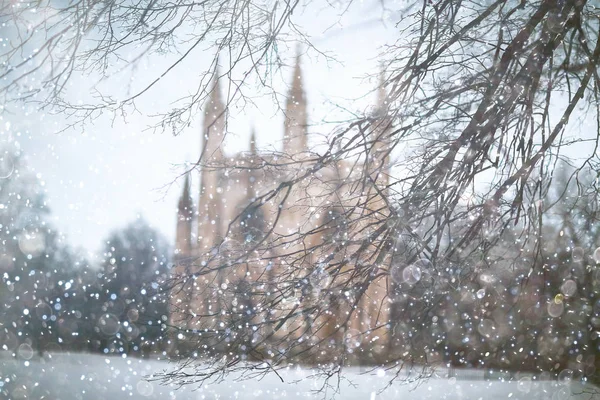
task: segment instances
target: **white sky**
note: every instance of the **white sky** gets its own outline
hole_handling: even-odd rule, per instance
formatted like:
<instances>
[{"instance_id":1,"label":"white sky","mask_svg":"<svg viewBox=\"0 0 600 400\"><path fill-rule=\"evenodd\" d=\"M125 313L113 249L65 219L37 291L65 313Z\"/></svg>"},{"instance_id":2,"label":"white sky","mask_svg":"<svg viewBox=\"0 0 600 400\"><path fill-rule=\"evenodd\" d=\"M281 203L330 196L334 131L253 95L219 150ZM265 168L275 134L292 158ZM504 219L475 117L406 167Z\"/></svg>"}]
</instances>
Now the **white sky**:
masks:
<instances>
[{"instance_id":1,"label":"white sky","mask_svg":"<svg viewBox=\"0 0 600 400\"><path fill-rule=\"evenodd\" d=\"M99 118L81 134L81 130L53 133L66 122L62 116L44 117L39 113L29 116L9 119L11 131L25 151L29 164L40 174L46 188L54 225L65 234L72 245L91 251L99 250L104 239L112 229L123 226L140 214L173 241L175 229L177 200L181 191L181 181L165 190L181 170L182 162L196 160L200 151L200 114L184 133L176 137L169 134L153 134L143 130L151 121L144 115L129 116L125 124L121 119L112 124L110 118ZM315 129L332 129L316 125L325 118L332 118L332 103L342 104L352 110L363 110L374 98L374 94L355 102L351 100L363 96L375 88L376 80L364 80L365 75L378 72L377 55L383 42L392 43L397 39L397 30L392 23L385 23L380 0L365 0L340 19L328 8L319 9L314 3L306 10L300 9L293 19L309 32L318 48L335 56L341 63L326 63L323 57L310 53L302 59L303 77L309 105L309 118ZM259 147L277 146L282 134L283 116L276 113L270 96L257 98L256 105L231 112L230 132L225 151L230 154L247 149L251 124L256 127ZM187 93L189 79L196 78L210 57L201 58L196 59L191 59L148 95L145 101L147 114L152 114L152 107L170 95L178 97ZM147 70L138 73L134 79L144 82L154 77L170 59L149 59ZM290 82L292 70L283 70L283 80ZM286 88L275 80L279 92L284 93ZM76 79L71 90L77 93L78 83ZM293 50L286 54L291 63ZM9 135L3 134L0 140L5 140ZM114 81L115 88L123 82ZM330 27L336 20L340 23ZM6 130L5 122L0 128Z\"/></svg>"}]
</instances>

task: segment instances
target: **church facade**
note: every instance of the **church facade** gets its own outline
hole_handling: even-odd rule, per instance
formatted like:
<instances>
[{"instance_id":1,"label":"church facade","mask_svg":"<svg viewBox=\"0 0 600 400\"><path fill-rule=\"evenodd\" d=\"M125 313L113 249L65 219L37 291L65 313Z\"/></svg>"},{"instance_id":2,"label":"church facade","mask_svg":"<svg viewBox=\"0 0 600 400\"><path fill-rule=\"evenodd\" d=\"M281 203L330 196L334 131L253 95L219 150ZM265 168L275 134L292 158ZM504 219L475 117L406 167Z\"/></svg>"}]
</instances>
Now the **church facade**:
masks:
<instances>
[{"instance_id":1,"label":"church facade","mask_svg":"<svg viewBox=\"0 0 600 400\"><path fill-rule=\"evenodd\" d=\"M385 218L383 199L376 191L355 187L354 176L365 176L363 168L374 168L372 180L382 191L388 187L389 154L380 140L373 140L370 159L360 165L354 160L335 160L323 168L314 169L315 162L321 155L309 147L307 100L303 87L299 56L295 65L285 107L283 151L265 153L257 149L253 131L248 152L232 155L225 154L223 146L228 111L216 81L204 111L201 154L198 169L200 188L195 208L187 174L178 209L169 323L176 333L173 340L207 352L246 351L256 357L275 357L278 353L303 354L307 346L319 350L311 351L313 360L336 358L336 352L368 347L384 354L388 342L390 312L388 274L383 266L372 272L367 284L360 286L361 274L358 264L372 262L355 237L368 235L371 223ZM374 118L379 120L367 134L381 136L390 129L390 122L384 117L385 92L380 82ZM351 254L361 254L362 259L353 259ZM336 150L332 142L329 153Z\"/></svg>"}]
</instances>

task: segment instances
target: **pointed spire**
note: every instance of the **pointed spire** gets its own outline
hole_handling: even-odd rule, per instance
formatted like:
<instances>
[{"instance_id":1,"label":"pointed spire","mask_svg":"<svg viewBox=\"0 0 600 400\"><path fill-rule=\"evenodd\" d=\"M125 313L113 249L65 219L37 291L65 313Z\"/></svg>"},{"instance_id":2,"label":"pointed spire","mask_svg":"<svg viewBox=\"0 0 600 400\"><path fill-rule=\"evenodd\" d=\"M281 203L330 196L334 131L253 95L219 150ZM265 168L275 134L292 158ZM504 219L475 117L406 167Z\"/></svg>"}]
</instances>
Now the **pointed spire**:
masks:
<instances>
[{"instance_id":1,"label":"pointed spire","mask_svg":"<svg viewBox=\"0 0 600 400\"><path fill-rule=\"evenodd\" d=\"M288 103L298 103L304 101L304 93L302 79L301 62L301 58L300 45L298 45L296 49L296 53L294 69L292 79L292 84L289 93L288 99Z\"/></svg>"},{"instance_id":2,"label":"pointed spire","mask_svg":"<svg viewBox=\"0 0 600 400\"><path fill-rule=\"evenodd\" d=\"M257 154L256 137L256 132L254 126L253 126L251 130L250 143L250 152L252 155L256 155Z\"/></svg>"},{"instance_id":3,"label":"pointed spire","mask_svg":"<svg viewBox=\"0 0 600 400\"><path fill-rule=\"evenodd\" d=\"M377 101L376 105L378 110L385 110L387 107L387 102L388 98L385 85L386 87L385 70L383 64L381 64L380 69L379 80L377 92Z\"/></svg>"},{"instance_id":4,"label":"pointed spire","mask_svg":"<svg viewBox=\"0 0 600 400\"><path fill-rule=\"evenodd\" d=\"M307 125L308 123L306 99L302 79L300 50L300 46L297 46L296 57L292 79L286 105L285 116L284 149L284 153L289 156L293 156L307 151Z\"/></svg>"},{"instance_id":5,"label":"pointed spire","mask_svg":"<svg viewBox=\"0 0 600 400\"><path fill-rule=\"evenodd\" d=\"M190 184L189 173L185 175L184 188L183 196L185 199L189 199L190 197Z\"/></svg>"},{"instance_id":6,"label":"pointed spire","mask_svg":"<svg viewBox=\"0 0 600 400\"><path fill-rule=\"evenodd\" d=\"M208 115L213 114L217 116L222 113L225 108L221 94L220 85L220 75L218 63L218 57L217 59L217 64L215 68L215 71L211 79L210 85L211 89L208 102L205 107L205 114Z\"/></svg>"},{"instance_id":7,"label":"pointed spire","mask_svg":"<svg viewBox=\"0 0 600 400\"><path fill-rule=\"evenodd\" d=\"M193 207L192 200L190 194L190 184L189 171L185 177L184 185L182 194L179 200L176 230L175 253L175 260L179 262L183 260L191 255L191 240Z\"/></svg>"},{"instance_id":8,"label":"pointed spire","mask_svg":"<svg viewBox=\"0 0 600 400\"><path fill-rule=\"evenodd\" d=\"M246 193L247 201L250 202L254 197L256 192L254 188L257 174L255 168L249 168L248 173L246 177ZM259 165L259 161L257 156L256 135L256 131L253 125L251 129L250 144L250 156L249 160L250 164L255 167Z\"/></svg>"},{"instance_id":9,"label":"pointed spire","mask_svg":"<svg viewBox=\"0 0 600 400\"><path fill-rule=\"evenodd\" d=\"M220 160L222 157L221 145L225 135L226 117L226 108L221 94L220 85L218 59L212 79L208 86L210 91L208 99L205 105L204 114L204 118L202 136L202 156L205 161L216 160Z\"/></svg>"},{"instance_id":10,"label":"pointed spire","mask_svg":"<svg viewBox=\"0 0 600 400\"><path fill-rule=\"evenodd\" d=\"M179 209L179 213L184 215L190 213L192 208L192 204L190 192L190 185L189 172L185 176L183 192L180 198L178 207Z\"/></svg>"}]
</instances>

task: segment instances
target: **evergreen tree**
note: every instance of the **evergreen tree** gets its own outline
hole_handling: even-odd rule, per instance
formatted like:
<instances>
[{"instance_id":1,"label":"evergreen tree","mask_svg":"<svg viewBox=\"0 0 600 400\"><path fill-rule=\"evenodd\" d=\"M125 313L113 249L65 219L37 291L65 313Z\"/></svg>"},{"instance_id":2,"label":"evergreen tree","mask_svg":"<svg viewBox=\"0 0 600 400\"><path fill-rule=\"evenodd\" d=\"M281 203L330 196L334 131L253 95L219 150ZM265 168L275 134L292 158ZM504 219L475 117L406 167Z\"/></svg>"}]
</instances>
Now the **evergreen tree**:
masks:
<instances>
[{"instance_id":1,"label":"evergreen tree","mask_svg":"<svg viewBox=\"0 0 600 400\"><path fill-rule=\"evenodd\" d=\"M97 330L104 338L103 343L109 351L127 352L132 351L137 352L144 348L155 346L162 341L167 319L167 300L164 286L167 278L169 250L166 240L144 220L139 218L121 230L114 231L105 242L101 299L104 301L103 312L99 317Z\"/></svg>"},{"instance_id":2,"label":"evergreen tree","mask_svg":"<svg viewBox=\"0 0 600 400\"><path fill-rule=\"evenodd\" d=\"M78 281L77 275L86 271L87 263L75 254L65 243L64 238L47 223L49 212L42 186L32 170L27 166L22 153L15 146L6 146L0 150L0 271L2 278L0 285L0 336L6 350L18 350L26 356L34 349L41 353L44 349L59 346L63 343L79 341L79 326L83 313L72 314L66 303L74 303L75 293Z\"/></svg>"}]
</instances>

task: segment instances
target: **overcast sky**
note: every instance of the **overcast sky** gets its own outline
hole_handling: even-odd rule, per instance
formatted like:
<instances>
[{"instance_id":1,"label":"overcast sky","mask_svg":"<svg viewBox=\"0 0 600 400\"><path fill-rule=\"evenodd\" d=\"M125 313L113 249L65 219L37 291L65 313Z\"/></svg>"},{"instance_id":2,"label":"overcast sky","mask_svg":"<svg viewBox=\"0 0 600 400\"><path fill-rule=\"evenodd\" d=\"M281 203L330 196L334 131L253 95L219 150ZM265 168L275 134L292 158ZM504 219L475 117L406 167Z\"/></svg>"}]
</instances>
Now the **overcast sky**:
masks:
<instances>
[{"instance_id":1,"label":"overcast sky","mask_svg":"<svg viewBox=\"0 0 600 400\"><path fill-rule=\"evenodd\" d=\"M21 115L6 120L1 129L9 130L24 150L30 166L39 173L47 191L53 225L66 234L71 245L94 252L100 249L103 240L112 229L123 226L140 214L172 241L174 237L177 199L181 191L181 182L168 186L182 169L181 163L194 160L199 156L201 114L184 133L176 137L169 134L153 134L144 130L151 121L146 115L131 115L125 121L100 118L82 130L54 133L67 122L62 116L49 117L37 113L25 117ZM319 123L324 119L336 119L340 111L333 111L333 104L340 104L352 111L363 111L376 96L361 97L375 88L376 79L365 79L366 75L376 73L378 66L377 55L383 42L392 43L397 37L397 30L380 7L381 2L367 0L341 18L337 24L330 26L336 19L335 12L320 10L318 19L313 8L298 11L294 21L306 28L320 50L330 52L339 62L325 62L324 58L310 52L302 59L303 75L309 106L309 118L314 127L310 130L323 132L333 128ZM256 105L232 110L225 152L231 154L248 149L250 126L255 125L259 147L278 146L282 136L283 116L277 112L270 96L256 98ZM213 54L203 57L199 54L188 61L145 98L146 110L169 94L176 97L186 94L188 80L197 76ZM144 82L155 76L170 59L164 56L147 60L146 68L136 74L135 79ZM281 82L273 80L279 92L285 93L284 81L290 81L292 69L283 70ZM291 63L294 49L281 49ZM70 90L77 95L77 79ZM116 88L123 82L111 82ZM262 92L257 87L257 97Z\"/></svg>"}]
</instances>

